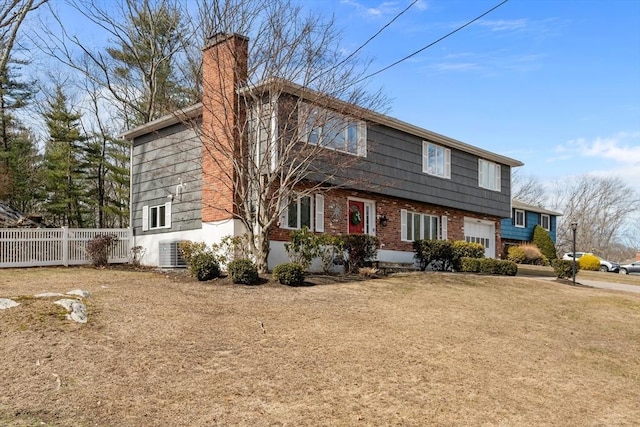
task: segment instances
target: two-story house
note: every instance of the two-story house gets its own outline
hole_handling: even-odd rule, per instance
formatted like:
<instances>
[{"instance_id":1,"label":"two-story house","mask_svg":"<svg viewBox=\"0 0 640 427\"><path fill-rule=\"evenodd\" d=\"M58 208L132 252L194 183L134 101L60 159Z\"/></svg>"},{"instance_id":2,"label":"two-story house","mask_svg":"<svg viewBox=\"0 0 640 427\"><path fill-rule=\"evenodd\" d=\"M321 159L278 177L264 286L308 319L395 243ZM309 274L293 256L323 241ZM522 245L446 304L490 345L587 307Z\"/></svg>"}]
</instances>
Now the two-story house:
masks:
<instances>
[{"instance_id":1,"label":"two-story house","mask_svg":"<svg viewBox=\"0 0 640 427\"><path fill-rule=\"evenodd\" d=\"M534 226L538 225L547 230L554 244L556 243L557 217L563 214L537 206L527 204L517 200L513 200L511 215L501 220L501 234L503 246L502 253L506 254L509 246L531 242L533 239Z\"/></svg>"},{"instance_id":2,"label":"two-story house","mask_svg":"<svg viewBox=\"0 0 640 427\"><path fill-rule=\"evenodd\" d=\"M236 178L229 164L208 149L206 134L231 145L254 138L261 145L261 135L251 135L251 124L244 133L231 128L230 121L261 115L260 94L269 93L270 85L278 84L278 97L269 99L268 128L286 136L293 123L301 128L299 144L319 144L321 133L324 138L323 147L354 159L345 170L335 171L334 181L343 183L293 200L282 207L279 220L269 235L269 267L288 260L283 246L292 230L305 226L319 233L365 233L377 236L380 242L378 260L394 262L413 262L412 241L422 238L464 240L483 243L488 257L494 257L501 248L501 218L511 216L511 168L521 166L521 162L447 137L382 114L356 108L357 113L350 117L342 101L324 96L321 106L316 102L319 98L295 83L273 80L250 86L245 83L248 39L238 35L219 34L203 49L203 102L126 132L123 136L132 142L131 175L131 220L136 244L148 249L143 262L150 265L173 265L161 255L182 240L216 242L225 236L241 235L244 230L234 212L234 192L228 181ZM311 113L329 116L335 128L332 132L309 123ZM234 97L242 97L245 110L233 112L220 106L237 103ZM232 99L232 103L217 102L218 92ZM214 86L225 89L211 94L206 88ZM357 175L357 180L344 180Z\"/></svg>"}]
</instances>

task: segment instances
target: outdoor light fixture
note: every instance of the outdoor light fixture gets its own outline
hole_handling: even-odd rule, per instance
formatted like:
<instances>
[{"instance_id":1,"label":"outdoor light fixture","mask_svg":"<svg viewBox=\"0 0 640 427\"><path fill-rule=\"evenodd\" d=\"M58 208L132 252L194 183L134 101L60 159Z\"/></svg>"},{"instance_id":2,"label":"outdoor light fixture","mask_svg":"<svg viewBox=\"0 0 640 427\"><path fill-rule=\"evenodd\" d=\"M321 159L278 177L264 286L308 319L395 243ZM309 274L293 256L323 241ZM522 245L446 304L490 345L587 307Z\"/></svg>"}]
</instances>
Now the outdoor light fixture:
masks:
<instances>
[{"instance_id":1,"label":"outdoor light fixture","mask_svg":"<svg viewBox=\"0 0 640 427\"><path fill-rule=\"evenodd\" d=\"M571 225L572 235L572 257L573 261L572 266L572 275L573 285L577 284L576 283L575 277L576 279L576 231L578 226L578 222L571 222L570 227Z\"/></svg>"},{"instance_id":2,"label":"outdoor light fixture","mask_svg":"<svg viewBox=\"0 0 640 427\"><path fill-rule=\"evenodd\" d=\"M388 219L386 214L383 213L383 214L378 215L378 219L381 226L386 227L388 223Z\"/></svg>"}]
</instances>

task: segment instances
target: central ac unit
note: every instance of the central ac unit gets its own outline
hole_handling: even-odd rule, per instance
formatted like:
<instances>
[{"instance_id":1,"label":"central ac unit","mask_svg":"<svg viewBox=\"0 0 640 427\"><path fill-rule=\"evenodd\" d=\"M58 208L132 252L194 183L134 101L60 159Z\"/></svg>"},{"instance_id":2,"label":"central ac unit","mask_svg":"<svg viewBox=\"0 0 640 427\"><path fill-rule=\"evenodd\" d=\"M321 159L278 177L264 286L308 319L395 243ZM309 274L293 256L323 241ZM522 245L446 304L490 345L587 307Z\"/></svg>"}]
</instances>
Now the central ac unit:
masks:
<instances>
[{"instance_id":1,"label":"central ac unit","mask_svg":"<svg viewBox=\"0 0 640 427\"><path fill-rule=\"evenodd\" d=\"M184 258L182 253L178 247L179 241L160 241L159 244L159 267L180 268L186 267L186 262Z\"/></svg>"}]
</instances>

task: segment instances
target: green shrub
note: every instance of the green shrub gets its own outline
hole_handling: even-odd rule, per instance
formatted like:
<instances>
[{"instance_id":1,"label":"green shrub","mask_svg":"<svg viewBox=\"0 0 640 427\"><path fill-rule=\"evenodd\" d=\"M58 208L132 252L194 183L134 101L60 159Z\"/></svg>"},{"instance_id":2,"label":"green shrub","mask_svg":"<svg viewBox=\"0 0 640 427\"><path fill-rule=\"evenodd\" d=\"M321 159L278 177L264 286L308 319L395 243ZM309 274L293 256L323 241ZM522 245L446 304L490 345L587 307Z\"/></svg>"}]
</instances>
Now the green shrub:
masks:
<instances>
[{"instance_id":1,"label":"green shrub","mask_svg":"<svg viewBox=\"0 0 640 427\"><path fill-rule=\"evenodd\" d=\"M298 230L295 230L290 233L290 241L284 245L291 262L299 264L303 266L306 271L308 269L313 259L318 256L319 240L317 236L305 226Z\"/></svg>"},{"instance_id":2,"label":"green shrub","mask_svg":"<svg viewBox=\"0 0 640 427\"><path fill-rule=\"evenodd\" d=\"M568 260L556 259L551 262L555 274L557 278L573 278L573 260ZM578 262L576 262L576 275L580 269L580 266Z\"/></svg>"},{"instance_id":3,"label":"green shrub","mask_svg":"<svg viewBox=\"0 0 640 427\"><path fill-rule=\"evenodd\" d=\"M497 265L497 260L490 258L484 258L479 260L479 266L478 273L483 274L487 274L491 275L496 273Z\"/></svg>"},{"instance_id":4,"label":"green shrub","mask_svg":"<svg viewBox=\"0 0 640 427\"><path fill-rule=\"evenodd\" d=\"M180 251L181 251L187 265L190 265L192 257L198 254L203 253L207 251L206 244L202 242L182 241L177 244Z\"/></svg>"},{"instance_id":5,"label":"green shrub","mask_svg":"<svg viewBox=\"0 0 640 427\"><path fill-rule=\"evenodd\" d=\"M496 269L495 273L497 274L509 276L516 276L517 274L518 268L516 263L512 261L504 260L496 260Z\"/></svg>"},{"instance_id":6,"label":"green shrub","mask_svg":"<svg viewBox=\"0 0 640 427\"><path fill-rule=\"evenodd\" d=\"M485 249L483 245L479 243L467 242L463 240L458 241L453 241L451 245L452 252L452 256L451 263L454 271L461 271L461 259L465 257L472 258L484 258L485 254Z\"/></svg>"},{"instance_id":7,"label":"green shrub","mask_svg":"<svg viewBox=\"0 0 640 427\"><path fill-rule=\"evenodd\" d=\"M346 263L346 271L353 273L357 272L360 267L364 267L366 262L372 260L376 257L379 240L376 237L365 234L351 234L347 235L341 236L342 244L347 256Z\"/></svg>"},{"instance_id":8,"label":"green shrub","mask_svg":"<svg viewBox=\"0 0 640 427\"><path fill-rule=\"evenodd\" d=\"M553 260L557 258L557 254L555 245L552 240L549 232L539 225L534 226L533 238L533 242L540 250L547 260Z\"/></svg>"},{"instance_id":9,"label":"green shrub","mask_svg":"<svg viewBox=\"0 0 640 427\"><path fill-rule=\"evenodd\" d=\"M251 258L252 254L250 238L250 234L245 234L238 236L226 236L222 238L220 242L211 245L211 250L220 264L227 264L236 259L247 259Z\"/></svg>"},{"instance_id":10,"label":"green shrub","mask_svg":"<svg viewBox=\"0 0 640 427\"><path fill-rule=\"evenodd\" d=\"M272 270L273 277L281 283L286 285L293 286L298 286L303 284L305 276L305 269L300 264L294 263L285 263L277 266Z\"/></svg>"},{"instance_id":11,"label":"green shrub","mask_svg":"<svg viewBox=\"0 0 640 427\"><path fill-rule=\"evenodd\" d=\"M423 272L428 267L435 271L450 271L453 267L453 249L452 242L447 240L418 240L413 243L415 255L414 256L418 262L419 267Z\"/></svg>"},{"instance_id":12,"label":"green shrub","mask_svg":"<svg viewBox=\"0 0 640 427\"><path fill-rule=\"evenodd\" d=\"M460 269L459 271L463 272L467 272L476 273L480 270L480 258L464 257L460 259Z\"/></svg>"},{"instance_id":13,"label":"green shrub","mask_svg":"<svg viewBox=\"0 0 640 427\"><path fill-rule=\"evenodd\" d=\"M108 265L108 256L111 249L118 242L118 237L114 234L108 234L104 235L97 235L88 242L86 250L94 266L102 267Z\"/></svg>"},{"instance_id":14,"label":"green shrub","mask_svg":"<svg viewBox=\"0 0 640 427\"><path fill-rule=\"evenodd\" d=\"M600 260L597 256L590 254L585 254L579 258L578 258L577 262L579 265L581 270L594 271L598 271L600 268Z\"/></svg>"},{"instance_id":15,"label":"green shrub","mask_svg":"<svg viewBox=\"0 0 640 427\"><path fill-rule=\"evenodd\" d=\"M233 283L251 285L257 283L259 279L259 276L256 265L251 260L244 258L246 259L237 259L230 262L227 266L227 270L233 282Z\"/></svg>"},{"instance_id":16,"label":"green shrub","mask_svg":"<svg viewBox=\"0 0 640 427\"><path fill-rule=\"evenodd\" d=\"M200 281L210 280L220 276L220 267L213 253L209 251L198 252L190 256L189 268L193 276L197 278Z\"/></svg>"}]
</instances>

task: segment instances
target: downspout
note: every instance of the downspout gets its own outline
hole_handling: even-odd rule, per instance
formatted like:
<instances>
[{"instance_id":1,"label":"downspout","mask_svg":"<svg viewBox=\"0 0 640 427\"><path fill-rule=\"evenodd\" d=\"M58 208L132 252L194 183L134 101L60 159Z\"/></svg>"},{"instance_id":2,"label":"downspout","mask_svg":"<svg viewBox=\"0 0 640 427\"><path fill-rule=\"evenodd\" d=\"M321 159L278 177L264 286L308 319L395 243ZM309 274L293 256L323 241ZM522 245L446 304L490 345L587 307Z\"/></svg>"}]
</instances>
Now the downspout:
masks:
<instances>
[{"instance_id":1,"label":"downspout","mask_svg":"<svg viewBox=\"0 0 640 427\"><path fill-rule=\"evenodd\" d=\"M130 212L129 217L130 240L131 244L130 249L136 246L136 239L135 230L133 222L133 167L133 158L134 142L134 138L130 142L130 159L129 172L130 176L129 191L129 208Z\"/></svg>"}]
</instances>

